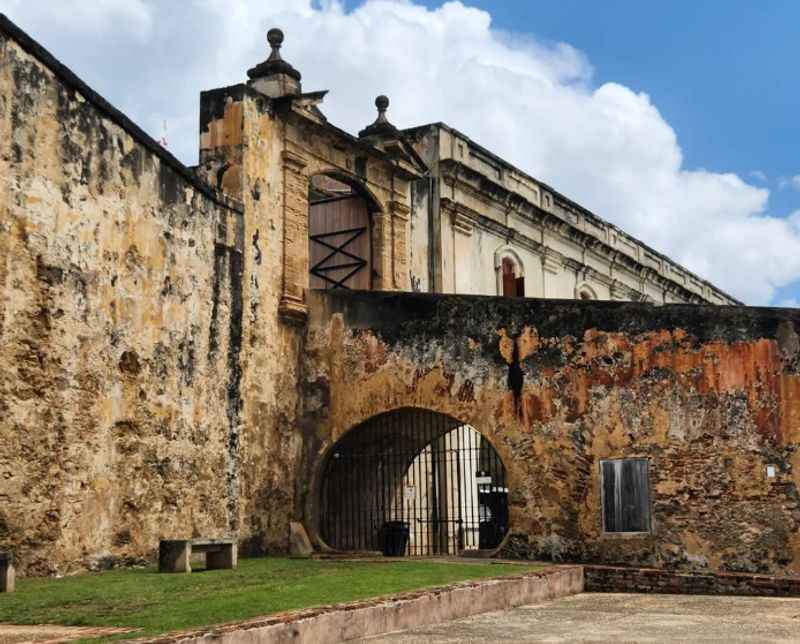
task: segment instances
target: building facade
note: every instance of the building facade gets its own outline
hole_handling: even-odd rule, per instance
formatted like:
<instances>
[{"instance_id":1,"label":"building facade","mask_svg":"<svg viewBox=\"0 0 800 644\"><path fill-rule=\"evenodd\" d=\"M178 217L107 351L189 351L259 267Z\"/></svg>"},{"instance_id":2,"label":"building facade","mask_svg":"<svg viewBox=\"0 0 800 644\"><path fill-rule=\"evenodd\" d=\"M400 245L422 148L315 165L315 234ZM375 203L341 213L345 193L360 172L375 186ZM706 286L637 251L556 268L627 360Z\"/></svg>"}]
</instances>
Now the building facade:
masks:
<instances>
[{"instance_id":1,"label":"building facade","mask_svg":"<svg viewBox=\"0 0 800 644\"><path fill-rule=\"evenodd\" d=\"M642 301L659 304L672 303L738 304L734 298L512 165L446 124L436 123L403 131L429 169L426 179L414 183L412 226L412 284L423 291L491 295L514 295L532 297Z\"/></svg>"},{"instance_id":2,"label":"building facade","mask_svg":"<svg viewBox=\"0 0 800 644\"><path fill-rule=\"evenodd\" d=\"M325 92L303 92L300 73L279 54L284 35L272 29L269 58L248 71L249 81L200 94L200 163L188 169L6 18L0 17L0 536L0 548L14 552L24 574L50 574L153 560L160 538L236 535L245 553L285 553L290 522L302 522L317 549L377 549L386 536L408 524L414 546L434 555L476 550L522 557L787 573L800 571L800 312L733 306L733 299L441 124L401 132L388 121L388 98L377 98L378 117L355 137L331 124L320 109Z\"/></svg>"}]
</instances>

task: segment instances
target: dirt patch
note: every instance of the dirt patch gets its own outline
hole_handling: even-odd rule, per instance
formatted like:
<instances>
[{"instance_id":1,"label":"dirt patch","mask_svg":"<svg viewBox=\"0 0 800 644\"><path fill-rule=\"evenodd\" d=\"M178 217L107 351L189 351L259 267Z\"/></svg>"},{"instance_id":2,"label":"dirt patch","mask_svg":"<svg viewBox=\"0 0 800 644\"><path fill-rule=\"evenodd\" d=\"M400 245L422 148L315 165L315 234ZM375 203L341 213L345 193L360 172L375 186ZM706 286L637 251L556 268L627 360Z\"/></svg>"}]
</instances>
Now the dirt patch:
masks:
<instances>
[{"instance_id":1,"label":"dirt patch","mask_svg":"<svg viewBox=\"0 0 800 644\"><path fill-rule=\"evenodd\" d=\"M0 624L0 644L23 644L31 642L52 644L85 638L99 637L128 632L132 629L109 627L79 627L55 625L26 625Z\"/></svg>"}]
</instances>

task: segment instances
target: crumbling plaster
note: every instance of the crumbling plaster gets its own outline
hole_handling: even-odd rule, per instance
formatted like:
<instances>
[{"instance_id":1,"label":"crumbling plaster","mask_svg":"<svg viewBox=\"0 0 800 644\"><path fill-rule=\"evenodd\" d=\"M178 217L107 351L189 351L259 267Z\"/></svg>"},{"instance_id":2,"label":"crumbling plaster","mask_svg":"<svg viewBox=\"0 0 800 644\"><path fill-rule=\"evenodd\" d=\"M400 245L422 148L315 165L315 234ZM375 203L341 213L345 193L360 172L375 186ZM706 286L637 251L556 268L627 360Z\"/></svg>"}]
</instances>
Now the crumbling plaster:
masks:
<instances>
[{"instance_id":1,"label":"crumbling plaster","mask_svg":"<svg viewBox=\"0 0 800 644\"><path fill-rule=\"evenodd\" d=\"M353 426L376 414L403 407L420 407L446 413L477 428L492 442L506 465L511 499L511 533L503 553L513 556L762 572L800 572L800 476L798 335L800 312L782 310L527 300L457 296L317 292L313 296L313 312L305 347L306 422L317 428L316 449L310 469L321 467L326 449ZM630 536L602 534L598 460L633 456L650 459L653 533ZM316 527L313 484L305 502L310 526ZM767 477L767 465L776 467L775 479Z\"/></svg>"},{"instance_id":2,"label":"crumbling plaster","mask_svg":"<svg viewBox=\"0 0 800 644\"><path fill-rule=\"evenodd\" d=\"M236 493L225 484L237 458L232 440L238 413L227 392L237 389L237 339L241 253L241 206L197 183L184 168L66 71L41 62L46 56L29 43L24 48L4 31L0 37L0 129L2 133L0 230L0 543L15 553L24 573L53 573L149 558L158 537L227 531L236 511Z\"/></svg>"}]
</instances>

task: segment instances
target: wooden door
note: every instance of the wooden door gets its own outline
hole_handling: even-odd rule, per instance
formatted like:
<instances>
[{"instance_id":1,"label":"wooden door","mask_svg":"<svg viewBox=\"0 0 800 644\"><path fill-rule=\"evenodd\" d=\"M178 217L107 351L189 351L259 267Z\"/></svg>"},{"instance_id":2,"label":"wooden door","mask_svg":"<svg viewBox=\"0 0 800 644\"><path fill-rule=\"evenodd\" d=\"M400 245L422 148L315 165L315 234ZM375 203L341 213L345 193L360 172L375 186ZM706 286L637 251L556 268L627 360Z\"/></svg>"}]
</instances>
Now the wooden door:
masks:
<instances>
[{"instance_id":1,"label":"wooden door","mask_svg":"<svg viewBox=\"0 0 800 644\"><path fill-rule=\"evenodd\" d=\"M516 277L516 266L512 260L507 257L502 259L502 276L503 296L510 297L525 297L524 281L524 277Z\"/></svg>"},{"instance_id":2,"label":"wooden door","mask_svg":"<svg viewBox=\"0 0 800 644\"><path fill-rule=\"evenodd\" d=\"M311 204L309 208L309 233L310 287L315 289L344 288L367 290L371 289L371 252L370 243L371 235L369 214L365 200L359 196L348 195L340 197L334 197Z\"/></svg>"}]
</instances>

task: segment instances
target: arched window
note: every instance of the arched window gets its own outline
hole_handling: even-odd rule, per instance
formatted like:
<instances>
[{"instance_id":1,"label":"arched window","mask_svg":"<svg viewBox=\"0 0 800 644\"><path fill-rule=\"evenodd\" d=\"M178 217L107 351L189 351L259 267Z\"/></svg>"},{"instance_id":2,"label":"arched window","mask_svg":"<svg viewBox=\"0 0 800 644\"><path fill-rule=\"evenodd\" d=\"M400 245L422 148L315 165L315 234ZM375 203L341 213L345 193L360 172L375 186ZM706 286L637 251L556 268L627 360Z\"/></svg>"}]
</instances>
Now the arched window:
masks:
<instances>
[{"instance_id":1,"label":"arched window","mask_svg":"<svg viewBox=\"0 0 800 644\"><path fill-rule=\"evenodd\" d=\"M495 252L495 269L497 272L497 286L498 294L507 297L525 297L525 289L524 270L519 256L511 249L507 247L502 247Z\"/></svg>"},{"instance_id":2,"label":"arched window","mask_svg":"<svg viewBox=\"0 0 800 644\"><path fill-rule=\"evenodd\" d=\"M582 284L576 287L575 294L576 299L585 300L597 300L598 296L592 287L587 284Z\"/></svg>"}]
</instances>

